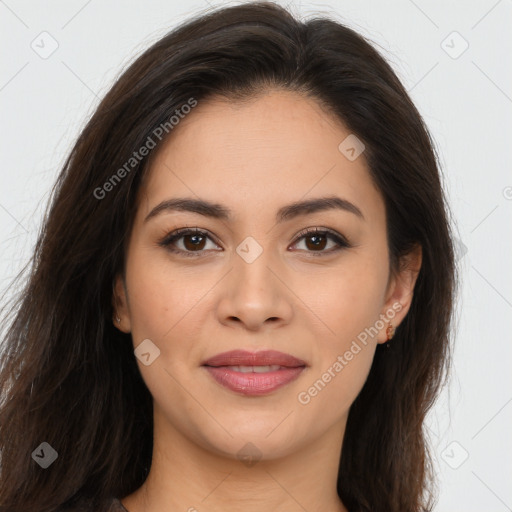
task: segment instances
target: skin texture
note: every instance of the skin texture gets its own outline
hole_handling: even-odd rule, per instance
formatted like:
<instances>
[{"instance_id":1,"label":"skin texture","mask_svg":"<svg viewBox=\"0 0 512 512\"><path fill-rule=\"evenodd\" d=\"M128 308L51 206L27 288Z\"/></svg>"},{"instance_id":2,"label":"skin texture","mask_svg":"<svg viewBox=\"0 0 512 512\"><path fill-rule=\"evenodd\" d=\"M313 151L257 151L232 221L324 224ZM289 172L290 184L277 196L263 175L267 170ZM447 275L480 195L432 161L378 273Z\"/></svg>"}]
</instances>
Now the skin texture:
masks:
<instances>
[{"instance_id":1,"label":"skin texture","mask_svg":"<svg viewBox=\"0 0 512 512\"><path fill-rule=\"evenodd\" d=\"M154 450L152 466L145 485L121 501L130 512L173 510L246 511L346 511L336 492L337 471L348 411L368 376L377 343L386 342L386 324L358 353L305 405L298 400L299 393L305 391L350 348L355 339L395 305L393 325L398 326L408 311L421 261L421 250L411 253L401 274L390 274L384 201L371 179L363 154L351 162L337 147L351 133L311 99L290 91L272 90L241 104L218 99L201 102L176 128L156 158L139 194L138 209L127 251L125 280L118 276L114 301L121 323L114 322L121 331L132 334L134 348L149 338L161 352L149 367L137 362L154 401ZM303 359L309 365L295 381L263 397L245 397L219 385L200 364L210 356L233 349L278 350ZM276 223L276 210L295 201L333 195L349 200L363 212L364 220L349 211L327 210ZM224 205L234 212L230 222L187 212L163 212L144 223L144 218L161 201L177 197L201 198ZM201 245L198 257L175 254L157 243L173 230L194 226L213 235ZM296 238L302 229L330 228L347 238L353 247L328 252L337 245L330 237L316 249L310 237ZM235 250L250 235L264 250L256 260L248 264ZM262 458L249 467L236 454L249 442L256 446ZM173 242L176 248L193 252L190 236Z\"/></svg>"}]
</instances>

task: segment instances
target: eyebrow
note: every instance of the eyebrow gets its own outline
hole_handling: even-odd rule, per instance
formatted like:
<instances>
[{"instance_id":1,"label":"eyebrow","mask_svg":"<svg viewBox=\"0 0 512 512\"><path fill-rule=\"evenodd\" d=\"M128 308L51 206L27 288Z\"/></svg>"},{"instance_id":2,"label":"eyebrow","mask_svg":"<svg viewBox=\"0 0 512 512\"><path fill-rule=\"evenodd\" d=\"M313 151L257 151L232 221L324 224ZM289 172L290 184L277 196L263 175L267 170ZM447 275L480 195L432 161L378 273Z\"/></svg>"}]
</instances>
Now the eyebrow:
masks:
<instances>
[{"instance_id":1,"label":"eyebrow","mask_svg":"<svg viewBox=\"0 0 512 512\"><path fill-rule=\"evenodd\" d=\"M349 212L355 215L361 219L365 220L363 213L357 206L345 199L335 196L330 196L294 202L279 209L276 215L276 222L279 223L290 220L299 216L329 210L339 210ZM228 221L232 218L232 213L230 209L220 204L207 201L190 198L171 198L163 201L154 207L146 217L144 223L164 212L183 211L195 213L208 217Z\"/></svg>"}]
</instances>

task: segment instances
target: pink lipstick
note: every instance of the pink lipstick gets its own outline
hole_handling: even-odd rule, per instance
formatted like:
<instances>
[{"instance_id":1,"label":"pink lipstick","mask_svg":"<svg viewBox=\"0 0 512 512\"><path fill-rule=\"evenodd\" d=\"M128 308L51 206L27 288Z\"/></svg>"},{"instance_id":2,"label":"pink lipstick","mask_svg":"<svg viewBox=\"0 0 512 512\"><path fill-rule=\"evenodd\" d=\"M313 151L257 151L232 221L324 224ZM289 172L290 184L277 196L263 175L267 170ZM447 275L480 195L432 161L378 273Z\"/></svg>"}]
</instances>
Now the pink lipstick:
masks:
<instances>
[{"instance_id":1,"label":"pink lipstick","mask_svg":"<svg viewBox=\"0 0 512 512\"><path fill-rule=\"evenodd\" d=\"M304 361L288 354L276 351L262 351L254 353L242 350L235 350L219 354L203 362L202 365L218 383L235 392L248 396L259 396L267 394L281 387L298 378L307 365Z\"/></svg>"}]
</instances>

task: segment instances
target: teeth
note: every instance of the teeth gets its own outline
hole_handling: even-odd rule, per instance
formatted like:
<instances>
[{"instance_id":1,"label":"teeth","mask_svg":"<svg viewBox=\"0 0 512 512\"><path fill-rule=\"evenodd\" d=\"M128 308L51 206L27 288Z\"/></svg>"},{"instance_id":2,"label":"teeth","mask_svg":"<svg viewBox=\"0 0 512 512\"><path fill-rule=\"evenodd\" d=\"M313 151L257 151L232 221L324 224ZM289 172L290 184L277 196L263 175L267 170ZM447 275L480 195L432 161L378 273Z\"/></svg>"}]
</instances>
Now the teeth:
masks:
<instances>
[{"instance_id":1,"label":"teeth","mask_svg":"<svg viewBox=\"0 0 512 512\"><path fill-rule=\"evenodd\" d=\"M282 367L279 365L269 365L265 366L227 366L227 368L233 371L244 373L251 373L253 372L258 373L262 373L279 370Z\"/></svg>"}]
</instances>

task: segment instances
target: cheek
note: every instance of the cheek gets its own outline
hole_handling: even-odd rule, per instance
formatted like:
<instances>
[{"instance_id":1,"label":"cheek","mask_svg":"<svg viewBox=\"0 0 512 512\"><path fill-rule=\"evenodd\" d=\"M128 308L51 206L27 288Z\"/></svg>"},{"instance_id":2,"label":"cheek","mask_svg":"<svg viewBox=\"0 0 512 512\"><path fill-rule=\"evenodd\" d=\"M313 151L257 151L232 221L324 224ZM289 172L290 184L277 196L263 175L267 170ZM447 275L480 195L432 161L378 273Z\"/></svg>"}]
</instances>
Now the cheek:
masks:
<instances>
[{"instance_id":1,"label":"cheek","mask_svg":"<svg viewBox=\"0 0 512 512\"><path fill-rule=\"evenodd\" d=\"M315 323L317 317L321 319L316 334L314 362L308 384L309 388L304 389L304 400L299 399L299 403L316 403L311 409L318 409L319 414L324 406L328 408L333 418L342 413L349 407L363 386L371 367L376 346L376 333L374 327L380 315L387 279L385 263L360 257L349 258L336 272L330 272L307 283L303 283L303 293L304 301L316 315L308 315Z\"/></svg>"},{"instance_id":2,"label":"cheek","mask_svg":"<svg viewBox=\"0 0 512 512\"><path fill-rule=\"evenodd\" d=\"M198 277L189 269L181 269L177 271L163 258L154 258L154 251L141 249L132 252L131 258L127 263L127 281L128 287L131 328L135 344L140 336L163 340L165 337L172 336L172 330L176 327L182 329L188 320L188 316L194 309L212 284Z\"/></svg>"},{"instance_id":3,"label":"cheek","mask_svg":"<svg viewBox=\"0 0 512 512\"><path fill-rule=\"evenodd\" d=\"M329 343L325 344L324 349L330 350L335 349L342 350L347 343L365 329L373 325L379 316L385 291L387 276L382 264L374 262L366 262L356 255L347 259L336 268L307 277L303 277L296 283L294 288L310 312L307 317L313 322L320 321L319 326Z\"/></svg>"},{"instance_id":4,"label":"cheek","mask_svg":"<svg viewBox=\"0 0 512 512\"><path fill-rule=\"evenodd\" d=\"M299 402L304 405L311 402L328 402L335 405L336 414L348 408L359 392L365 381L370 369L375 351L373 346L363 344L356 340L342 350L338 351L328 358L311 372L306 384L297 397Z\"/></svg>"},{"instance_id":5,"label":"cheek","mask_svg":"<svg viewBox=\"0 0 512 512\"><path fill-rule=\"evenodd\" d=\"M339 281L333 280L325 283L324 292L320 299L317 294L315 310L321 312L322 327L316 338L314 363L306 383L297 397L306 418L322 417L322 425L335 422L348 413L349 408L361 390L369 374L376 348L375 331L371 331L371 327L375 325L380 313L382 280L380 274L375 272L367 272L360 274L353 272L342 276ZM311 300L316 294L311 290Z\"/></svg>"},{"instance_id":6,"label":"cheek","mask_svg":"<svg viewBox=\"0 0 512 512\"><path fill-rule=\"evenodd\" d=\"M297 396L299 410L298 416L305 427L303 433L306 437L319 435L330 425L335 425L347 417L351 406L363 387L370 371L375 349L368 345L354 351L350 360L345 359L343 352L329 359L320 372L311 375L310 380L305 388L301 390Z\"/></svg>"}]
</instances>

